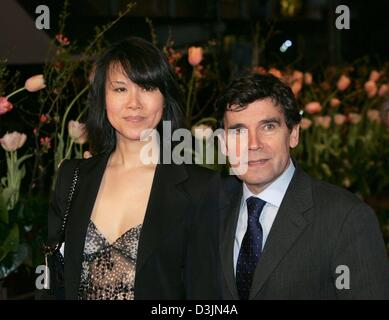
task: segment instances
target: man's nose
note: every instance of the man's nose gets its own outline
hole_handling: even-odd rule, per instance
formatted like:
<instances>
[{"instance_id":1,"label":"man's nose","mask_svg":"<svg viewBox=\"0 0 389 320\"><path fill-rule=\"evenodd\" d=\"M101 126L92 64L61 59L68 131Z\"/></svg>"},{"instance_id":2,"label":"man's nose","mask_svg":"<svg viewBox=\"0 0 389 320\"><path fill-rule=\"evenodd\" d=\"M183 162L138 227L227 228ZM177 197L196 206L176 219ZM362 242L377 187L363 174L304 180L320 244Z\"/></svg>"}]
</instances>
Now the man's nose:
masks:
<instances>
[{"instance_id":1,"label":"man's nose","mask_svg":"<svg viewBox=\"0 0 389 320\"><path fill-rule=\"evenodd\" d=\"M249 128L248 133L248 149L254 151L262 148L263 145L260 137L256 130L250 130Z\"/></svg>"}]
</instances>

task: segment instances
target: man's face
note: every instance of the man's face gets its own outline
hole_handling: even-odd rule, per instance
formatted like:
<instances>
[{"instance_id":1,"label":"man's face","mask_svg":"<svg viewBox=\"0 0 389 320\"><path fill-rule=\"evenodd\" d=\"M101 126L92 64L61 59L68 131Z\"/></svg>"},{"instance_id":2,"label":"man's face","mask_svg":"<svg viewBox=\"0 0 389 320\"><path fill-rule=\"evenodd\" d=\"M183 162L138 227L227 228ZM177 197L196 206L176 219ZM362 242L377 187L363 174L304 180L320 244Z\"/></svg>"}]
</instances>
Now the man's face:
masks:
<instances>
[{"instance_id":1,"label":"man's face","mask_svg":"<svg viewBox=\"0 0 389 320\"><path fill-rule=\"evenodd\" d=\"M238 175L239 178L244 181L250 190L254 193L259 193L262 191L282 174L289 164L290 154L290 149L297 146L299 139L299 125L297 125L290 131L286 124L284 115L280 107L273 104L272 100L270 98L262 100L258 100L248 105L245 109L238 111L226 111L224 118L224 128L227 133L226 137L227 151L228 154L235 153L239 159L239 151L243 143L248 150L248 158L246 161L243 156L240 161L247 162L247 171ZM231 143L234 138L237 143Z\"/></svg>"}]
</instances>

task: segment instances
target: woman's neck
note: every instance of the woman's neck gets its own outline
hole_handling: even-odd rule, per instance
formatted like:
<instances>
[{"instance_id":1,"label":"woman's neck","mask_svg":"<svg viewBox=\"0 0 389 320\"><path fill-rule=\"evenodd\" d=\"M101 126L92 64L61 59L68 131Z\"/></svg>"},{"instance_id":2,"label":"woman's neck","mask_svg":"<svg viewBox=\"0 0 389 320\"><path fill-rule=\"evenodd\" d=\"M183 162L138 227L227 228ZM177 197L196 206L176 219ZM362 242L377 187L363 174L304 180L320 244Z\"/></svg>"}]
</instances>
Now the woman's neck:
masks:
<instances>
[{"instance_id":1,"label":"woman's neck","mask_svg":"<svg viewBox=\"0 0 389 320\"><path fill-rule=\"evenodd\" d=\"M153 142L136 140L127 140L125 141L117 141L116 147L111 156L110 163L111 166L120 166L126 169L132 169L140 167L151 167L155 166L158 162L159 156L159 145Z\"/></svg>"}]
</instances>

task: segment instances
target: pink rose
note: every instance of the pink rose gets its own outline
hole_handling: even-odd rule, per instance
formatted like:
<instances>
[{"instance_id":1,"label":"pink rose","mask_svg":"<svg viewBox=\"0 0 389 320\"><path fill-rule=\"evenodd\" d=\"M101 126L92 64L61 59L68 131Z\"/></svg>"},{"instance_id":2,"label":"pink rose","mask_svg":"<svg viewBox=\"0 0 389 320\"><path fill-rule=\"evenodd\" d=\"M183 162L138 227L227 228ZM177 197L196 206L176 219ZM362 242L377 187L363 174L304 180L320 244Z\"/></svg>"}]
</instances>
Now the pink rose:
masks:
<instances>
[{"instance_id":1,"label":"pink rose","mask_svg":"<svg viewBox=\"0 0 389 320\"><path fill-rule=\"evenodd\" d=\"M364 88L369 98L373 97L377 94L378 88L377 90L377 86L375 82L370 80L365 83Z\"/></svg>"},{"instance_id":2,"label":"pink rose","mask_svg":"<svg viewBox=\"0 0 389 320\"><path fill-rule=\"evenodd\" d=\"M342 125L346 122L347 117L345 115L341 114L336 114L334 117L334 123L339 126Z\"/></svg>"},{"instance_id":3,"label":"pink rose","mask_svg":"<svg viewBox=\"0 0 389 320\"><path fill-rule=\"evenodd\" d=\"M201 63L201 62L203 59L203 51L202 47L197 47L193 46L188 49L188 61L192 66L196 66Z\"/></svg>"},{"instance_id":4,"label":"pink rose","mask_svg":"<svg viewBox=\"0 0 389 320\"><path fill-rule=\"evenodd\" d=\"M27 138L27 136L18 132L15 131L11 133L7 133L0 139L0 143L4 150L10 152L15 151L23 146Z\"/></svg>"},{"instance_id":5,"label":"pink rose","mask_svg":"<svg viewBox=\"0 0 389 320\"><path fill-rule=\"evenodd\" d=\"M310 114L313 114L321 112L322 108L321 104L319 102L313 101L315 102L311 102L305 105L305 111Z\"/></svg>"},{"instance_id":6,"label":"pink rose","mask_svg":"<svg viewBox=\"0 0 389 320\"><path fill-rule=\"evenodd\" d=\"M337 83L337 88L341 91L342 91L346 90L349 86L351 82L350 78L343 74L339 79Z\"/></svg>"},{"instance_id":7,"label":"pink rose","mask_svg":"<svg viewBox=\"0 0 389 320\"><path fill-rule=\"evenodd\" d=\"M13 108L13 106L11 102L10 103L6 97L0 97L0 115L4 114L12 110Z\"/></svg>"},{"instance_id":8,"label":"pink rose","mask_svg":"<svg viewBox=\"0 0 389 320\"><path fill-rule=\"evenodd\" d=\"M30 92L34 92L42 89L46 87L45 82L45 81L42 74L37 75L33 76L26 80L25 85L25 89Z\"/></svg>"}]
</instances>

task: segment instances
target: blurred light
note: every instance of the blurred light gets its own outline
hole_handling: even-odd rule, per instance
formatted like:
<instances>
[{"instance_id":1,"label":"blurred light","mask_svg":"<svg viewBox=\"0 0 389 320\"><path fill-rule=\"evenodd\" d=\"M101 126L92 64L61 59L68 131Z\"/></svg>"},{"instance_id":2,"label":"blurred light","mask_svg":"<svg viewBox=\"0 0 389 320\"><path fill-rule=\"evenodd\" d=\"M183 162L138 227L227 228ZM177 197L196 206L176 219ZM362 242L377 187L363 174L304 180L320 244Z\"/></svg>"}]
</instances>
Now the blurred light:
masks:
<instances>
[{"instance_id":1,"label":"blurred light","mask_svg":"<svg viewBox=\"0 0 389 320\"><path fill-rule=\"evenodd\" d=\"M280 50L282 53L286 52L288 48L292 46L292 42L291 40L287 40L281 45Z\"/></svg>"}]
</instances>

